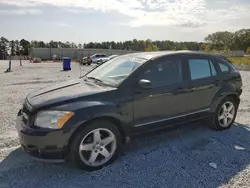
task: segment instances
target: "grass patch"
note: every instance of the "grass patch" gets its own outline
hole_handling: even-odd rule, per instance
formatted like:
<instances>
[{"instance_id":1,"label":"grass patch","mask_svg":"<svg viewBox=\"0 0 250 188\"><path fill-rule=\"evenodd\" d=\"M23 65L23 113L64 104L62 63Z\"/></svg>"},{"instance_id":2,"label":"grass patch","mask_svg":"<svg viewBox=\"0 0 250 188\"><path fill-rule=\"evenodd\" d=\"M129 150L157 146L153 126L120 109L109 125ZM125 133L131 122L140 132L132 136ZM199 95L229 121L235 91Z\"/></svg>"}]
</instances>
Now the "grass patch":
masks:
<instances>
[{"instance_id":1,"label":"grass patch","mask_svg":"<svg viewBox=\"0 0 250 188\"><path fill-rule=\"evenodd\" d=\"M250 67L250 57L230 57L232 58L228 58L232 63L240 65L240 64L249 65Z\"/></svg>"}]
</instances>

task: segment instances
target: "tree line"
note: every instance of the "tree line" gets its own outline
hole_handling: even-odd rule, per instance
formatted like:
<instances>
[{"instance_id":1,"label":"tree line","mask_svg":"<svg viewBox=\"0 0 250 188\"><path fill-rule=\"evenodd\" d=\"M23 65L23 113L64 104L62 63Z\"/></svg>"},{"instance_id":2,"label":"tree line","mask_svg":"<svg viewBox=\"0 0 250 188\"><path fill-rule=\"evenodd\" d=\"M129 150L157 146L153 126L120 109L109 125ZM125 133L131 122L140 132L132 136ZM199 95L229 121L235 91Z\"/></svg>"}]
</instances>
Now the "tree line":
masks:
<instances>
[{"instance_id":1,"label":"tree line","mask_svg":"<svg viewBox=\"0 0 250 188\"><path fill-rule=\"evenodd\" d=\"M235 32L230 32L226 31L213 33L204 38L204 42L176 42L168 40L163 41L142 40L137 40L137 39L121 42L110 41L106 42L99 42L81 43L77 44L73 42L67 42L55 41L51 40L51 41L47 43L43 41L39 41L35 40L29 41L24 39L20 40L9 40L3 37L0 38L0 59L7 59L7 56L12 55L12 56L17 55L29 55L30 48L78 48L80 49L85 48L108 49L135 50L133 51L147 51L170 50L189 50L200 51L198 50L209 52L215 50L243 50L250 53L250 29L242 29Z\"/></svg>"}]
</instances>

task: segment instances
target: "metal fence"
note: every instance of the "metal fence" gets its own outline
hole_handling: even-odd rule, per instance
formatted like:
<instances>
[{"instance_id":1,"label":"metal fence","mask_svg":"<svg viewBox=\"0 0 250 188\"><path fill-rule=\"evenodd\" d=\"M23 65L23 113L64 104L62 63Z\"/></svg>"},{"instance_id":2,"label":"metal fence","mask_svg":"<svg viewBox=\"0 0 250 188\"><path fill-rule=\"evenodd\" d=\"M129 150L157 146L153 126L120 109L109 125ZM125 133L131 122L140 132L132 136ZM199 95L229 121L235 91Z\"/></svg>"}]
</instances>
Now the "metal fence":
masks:
<instances>
[{"instance_id":1,"label":"metal fence","mask_svg":"<svg viewBox=\"0 0 250 188\"><path fill-rule=\"evenodd\" d=\"M216 53L223 55L227 57L240 57L244 56L244 50L239 50L235 51L216 51Z\"/></svg>"},{"instance_id":2,"label":"metal fence","mask_svg":"<svg viewBox=\"0 0 250 188\"><path fill-rule=\"evenodd\" d=\"M121 55L130 53L134 53L135 51L124 50L106 49L83 49L65 48L32 48L30 51L30 56L33 57L38 57L42 59L43 60L51 60L55 55L57 58L58 59L62 59L62 57L69 57L73 59L80 59L87 56L90 56L97 53L102 53L108 55Z\"/></svg>"}]
</instances>

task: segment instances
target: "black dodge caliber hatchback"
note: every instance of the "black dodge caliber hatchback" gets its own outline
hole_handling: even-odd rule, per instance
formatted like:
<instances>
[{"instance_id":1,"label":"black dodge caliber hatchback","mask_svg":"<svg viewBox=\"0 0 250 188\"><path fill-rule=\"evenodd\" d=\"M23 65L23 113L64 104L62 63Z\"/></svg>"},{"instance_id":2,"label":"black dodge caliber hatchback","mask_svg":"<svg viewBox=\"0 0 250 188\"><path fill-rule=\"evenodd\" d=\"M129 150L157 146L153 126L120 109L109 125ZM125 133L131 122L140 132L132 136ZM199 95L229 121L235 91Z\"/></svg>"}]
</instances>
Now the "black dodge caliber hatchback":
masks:
<instances>
[{"instance_id":1,"label":"black dodge caliber hatchback","mask_svg":"<svg viewBox=\"0 0 250 188\"><path fill-rule=\"evenodd\" d=\"M67 159L81 168L89 170L96 170L114 161L125 143L132 137L141 133L201 119L205 119L212 128L222 130L230 128L235 119L242 91L242 82L240 74L230 62L223 58L212 55L195 52L182 51L176 52L163 52L153 52L135 53L117 57L97 67L80 79L46 87L29 94L25 100L22 108L19 112L16 125L19 135L20 145L33 157L49 160L60 160Z\"/></svg>"}]
</instances>

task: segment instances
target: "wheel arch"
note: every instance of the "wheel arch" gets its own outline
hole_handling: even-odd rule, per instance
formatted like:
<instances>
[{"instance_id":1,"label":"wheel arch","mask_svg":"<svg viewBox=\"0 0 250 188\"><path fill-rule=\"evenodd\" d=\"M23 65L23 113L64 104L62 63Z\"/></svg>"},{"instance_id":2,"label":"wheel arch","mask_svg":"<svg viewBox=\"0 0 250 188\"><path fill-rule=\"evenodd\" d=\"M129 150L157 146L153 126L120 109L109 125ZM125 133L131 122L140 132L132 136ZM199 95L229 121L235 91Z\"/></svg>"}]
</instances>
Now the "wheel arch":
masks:
<instances>
[{"instance_id":1,"label":"wheel arch","mask_svg":"<svg viewBox=\"0 0 250 188\"><path fill-rule=\"evenodd\" d=\"M118 129L121 135L122 139L122 144L125 144L127 135L125 130L124 129L122 125L122 122L118 119L114 117L110 116L102 116L100 117L96 117L87 121L83 122L80 126L77 127L71 135L68 141L67 148L67 152L69 152L70 146L71 146L74 139L77 134L82 130L88 126L95 121L108 121L114 124Z\"/></svg>"},{"instance_id":2,"label":"wheel arch","mask_svg":"<svg viewBox=\"0 0 250 188\"><path fill-rule=\"evenodd\" d=\"M214 112L215 112L215 111L217 107L221 102L223 99L224 101L224 99L229 97L234 99L237 105L237 109L240 101L239 95L235 92L228 92L226 93L222 93L218 95L217 94L213 101L211 107L211 111Z\"/></svg>"}]
</instances>

